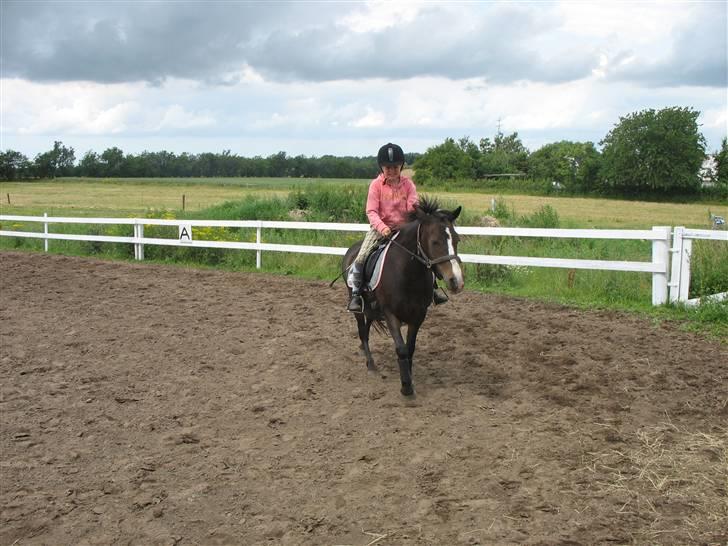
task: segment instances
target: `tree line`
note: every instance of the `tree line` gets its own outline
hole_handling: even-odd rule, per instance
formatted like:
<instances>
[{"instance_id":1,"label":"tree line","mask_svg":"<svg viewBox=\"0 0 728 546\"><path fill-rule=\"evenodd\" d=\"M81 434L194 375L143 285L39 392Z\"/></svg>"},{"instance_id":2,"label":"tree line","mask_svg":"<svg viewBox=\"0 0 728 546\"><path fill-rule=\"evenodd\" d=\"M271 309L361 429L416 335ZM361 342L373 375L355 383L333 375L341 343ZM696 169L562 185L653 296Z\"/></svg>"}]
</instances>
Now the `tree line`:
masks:
<instances>
[{"instance_id":1,"label":"tree line","mask_svg":"<svg viewBox=\"0 0 728 546\"><path fill-rule=\"evenodd\" d=\"M720 150L706 155L706 143L697 123L699 112L690 108L672 107L659 110L645 110L624 116L600 142L601 151L591 142L562 141L548 144L530 153L516 134L506 135L498 132L493 140L484 137L476 144L468 136L457 140L450 138L440 145L430 148L415 164L417 181L425 184L431 181L483 181L504 176L512 178L511 186L537 189L532 182L539 181L541 191L599 195L660 197L705 195L711 197L728 198L728 139L723 138ZM705 159L711 160L704 166Z\"/></svg>"},{"instance_id":2,"label":"tree line","mask_svg":"<svg viewBox=\"0 0 728 546\"><path fill-rule=\"evenodd\" d=\"M551 192L629 196L685 196L705 194L716 197L728 197L728 140L724 138L720 150L706 155L706 144L697 122L699 112L686 107L671 107L658 110L645 110L622 117L600 143L601 151L591 142L562 141L548 144L532 152L525 148L516 131L508 136L499 131L493 138L481 138L477 143L467 136L458 139L448 138L441 144L430 148L423 154L407 153L406 162L415 168L415 182L429 187L452 182L485 187L495 179L506 179L509 187ZM166 151L126 154L115 146L99 154L90 150L76 163L75 150L56 140L51 150L37 155L32 161L19 152L11 150L0 152L0 180L25 180L73 176L82 177L244 177L371 178L377 174L375 157L339 157L327 155L321 157L289 156L284 151L265 157L243 157L226 150L221 153L181 154ZM712 156L712 164L706 170L702 163Z\"/></svg>"},{"instance_id":3,"label":"tree line","mask_svg":"<svg viewBox=\"0 0 728 546\"><path fill-rule=\"evenodd\" d=\"M137 154L125 153L118 147L109 148L100 154L90 150L76 163L74 149L57 140L51 150L37 155L33 161L17 151L9 150L0 153L0 179L9 180L41 179L73 176L80 177L156 178L161 177L294 177L317 178L369 178L376 174L376 157L339 157L327 155L321 157L289 156L283 151L264 157L243 157L225 150L221 153L177 154L167 151L151 152L147 151ZM409 154L408 163L416 161L416 154Z\"/></svg>"}]
</instances>

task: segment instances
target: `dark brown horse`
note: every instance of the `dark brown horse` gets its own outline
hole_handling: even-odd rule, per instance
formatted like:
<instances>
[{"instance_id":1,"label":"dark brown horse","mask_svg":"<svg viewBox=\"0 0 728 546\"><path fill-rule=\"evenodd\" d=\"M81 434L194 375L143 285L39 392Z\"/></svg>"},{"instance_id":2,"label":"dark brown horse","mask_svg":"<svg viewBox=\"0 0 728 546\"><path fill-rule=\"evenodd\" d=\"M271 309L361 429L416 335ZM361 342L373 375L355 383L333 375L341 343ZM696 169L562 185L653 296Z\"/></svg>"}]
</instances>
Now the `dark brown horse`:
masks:
<instances>
[{"instance_id":1,"label":"dark brown horse","mask_svg":"<svg viewBox=\"0 0 728 546\"><path fill-rule=\"evenodd\" d=\"M372 292L364 292L365 306L364 313L355 313L361 346L366 358L367 368L371 371L376 370L369 346L369 333L373 323L385 324L395 343L399 366L401 383L401 393L407 396L415 394L412 383L412 360L415 349L417 333L426 317L427 310L433 299L433 274L445 282L450 291L457 293L463 289L464 283L462 267L457 253L458 237L452 224L461 212L461 206L453 211L441 210L436 200L422 199L390 244L386 260L383 266L379 283ZM350 248L345 255L342 266L345 272L357 255L361 241ZM408 327L406 343L402 336L401 328L405 323Z\"/></svg>"}]
</instances>

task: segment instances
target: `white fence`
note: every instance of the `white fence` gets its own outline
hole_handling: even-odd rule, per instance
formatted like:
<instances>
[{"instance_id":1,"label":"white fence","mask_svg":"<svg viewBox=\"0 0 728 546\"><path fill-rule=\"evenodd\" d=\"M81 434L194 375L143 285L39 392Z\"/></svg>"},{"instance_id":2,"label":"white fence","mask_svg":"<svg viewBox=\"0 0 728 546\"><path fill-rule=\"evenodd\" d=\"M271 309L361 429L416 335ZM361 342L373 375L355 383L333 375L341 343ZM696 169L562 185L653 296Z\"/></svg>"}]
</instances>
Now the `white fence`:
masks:
<instances>
[{"instance_id":1,"label":"white fence","mask_svg":"<svg viewBox=\"0 0 728 546\"><path fill-rule=\"evenodd\" d=\"M670 302L682 302L689 306L700 304L700 298L688 299L691 272L690 267L692 252L692 241L697 239L708 240L715 240L728 242L728 232L722 231L688 229L684 227L676 227L673 234L671 251L672 257L671 271L669 287L669 296ZM728 292L710 295L705 298L717 301L728 299Z\"/></svg>"},{"instance_id":2,"label":"white fence","mask_svg":"<svg viewBox=\"0 0 728 546\"><path fill-rule=\"evenodd\" d=\"M263 251L343 255L347 248L334 247L264 243L261 236L264 229L300 229L304 230L366 232L370 227L365 224L262 221L168 220L140 218L90 218L0 215L0 221L43 223L43 232L0 230L0 236L36 238L43 239L46 252L49 240L91 241L134 244L135 259L144 260L144 245L156 245L255 250L257 268L261 267ZM467 235L509 237L530 237L627 240L644 240L653 242L650 261L619 261L460 254L462 261L466 263L494 264L518 266L620 271L650 273L652 277L652 304L659 305L667 302L686 301L689 287L689 259L692 240L696 238L722 240L728 242L728 232L675 228L674 238L670 227L662 226L646 230L550 229L522 228L458 227L458 234ZM49 232L48 224L108 224L133 226L133 237L116 236L63 234ZM194 227L256 228L256 242L215 241L195 240L192 231ZM179 239L144 237L144 225L178 226Z\"/></svg>"}]
</instances>

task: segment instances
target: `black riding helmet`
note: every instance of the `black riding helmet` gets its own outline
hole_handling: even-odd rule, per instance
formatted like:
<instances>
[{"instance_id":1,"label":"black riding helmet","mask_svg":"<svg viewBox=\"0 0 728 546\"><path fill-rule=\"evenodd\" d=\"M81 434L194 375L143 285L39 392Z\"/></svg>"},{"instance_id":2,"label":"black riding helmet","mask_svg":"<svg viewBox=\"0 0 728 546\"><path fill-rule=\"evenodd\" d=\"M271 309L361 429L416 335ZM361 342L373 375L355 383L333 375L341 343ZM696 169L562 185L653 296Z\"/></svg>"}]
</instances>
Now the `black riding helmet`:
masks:
<instances>
[{"instance_id":1,"label":"black riding helmet","mask_svg":"<svg viewBox=\"0 0 728 546\"><path fill-rule=\"evenodd\" d=\"M404 165L405 161L404 153L402 149L399 145L391 143L387 143L379 149L377 158L380 171L383 165Z\"/></svg>"}]
</instances>

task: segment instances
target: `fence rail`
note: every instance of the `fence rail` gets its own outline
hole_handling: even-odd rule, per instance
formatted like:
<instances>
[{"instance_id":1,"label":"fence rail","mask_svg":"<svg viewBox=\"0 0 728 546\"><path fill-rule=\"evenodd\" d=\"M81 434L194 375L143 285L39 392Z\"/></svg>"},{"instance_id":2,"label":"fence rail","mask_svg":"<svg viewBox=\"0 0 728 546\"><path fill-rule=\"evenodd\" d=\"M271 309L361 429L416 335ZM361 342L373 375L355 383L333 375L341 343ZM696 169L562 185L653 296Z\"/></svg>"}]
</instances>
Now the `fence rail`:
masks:
<instances>
[{"instance_id":1,"label":"fence rail","mask_svg":"<svg viewBox=\"0 0 728 546\"><path fill-rule=\"evenodd\" d=\"M43 239L46 252L49 240L68 240L133 244L136 260L144 260L144 245L154 245L251 250L256 251L256 267L262 268L262 251L286 252L343 256L347 248L322 246L263 243L263 229L296 229L326 231L366 232L369 228L367 224L244 220L238 221L206 220L173 220L138 218L94 218L0 215L0 221L43 223L43 232L0 230L0 236ZM483 236L631 240L652 241L652 251L650 261L620 261L487 255L481 254L459 254L464 263L599 270L650 273L652 277L652 305L679 301L686 302L689 288L689 258L693 239L708 239L728 241L728 232L703 230L690 230L683 227L672 228L667 226L657 226L650 230L570 229L471 227L458 227L459 234ZM117 236L51 233L48 224L108 224L133 226L133 237ZM215 227L256 229L256 242L195 240L192 236L192 227ZM186 233L186 238L171 239L144 237L144 226L177 226L180 233Z\"/></svg>"},{"instance_id":2,"label":"fence rail","mask_svg":"<svg viewBox=\"0 0 728 546\"><path fill-rule=\"evenodd\" d=\"M690 267L692 252L692 240L705 240L728 241L728 232L724 231L689 229L681 226L674 229L671 252L672 256L670 281L669 286L669 302L682 302L689 306L694 306L700 304L702 300L722 301L728 298L728 291L701 298L688 299L691 273Z\"/></svg>"}]
</instances>

